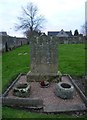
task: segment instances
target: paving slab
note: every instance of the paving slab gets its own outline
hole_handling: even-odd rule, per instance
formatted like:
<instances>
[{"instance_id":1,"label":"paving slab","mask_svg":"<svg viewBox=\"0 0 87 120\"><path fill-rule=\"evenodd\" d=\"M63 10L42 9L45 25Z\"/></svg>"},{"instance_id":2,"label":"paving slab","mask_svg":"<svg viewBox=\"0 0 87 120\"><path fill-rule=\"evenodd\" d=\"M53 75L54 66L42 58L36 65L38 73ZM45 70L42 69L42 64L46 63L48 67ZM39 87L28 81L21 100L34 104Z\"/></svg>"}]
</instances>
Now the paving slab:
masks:
<instances>
[{"instance_id":1,"label":"paving slab","mask_svg":"<svg viewBox=\"0 0 87 120\"><path fill-rule=\"evenodd\" d=\"M53 105L51 104L50 106L50 104L44 107L44 112L50 113L54 112L52 113L63 112L70 112L75 111L86 110L86 107L84 103L80 104L69 105L71 104L67 105L67 103L64 107L64 104L59 104Z\"/></svg>"}]
</instances>

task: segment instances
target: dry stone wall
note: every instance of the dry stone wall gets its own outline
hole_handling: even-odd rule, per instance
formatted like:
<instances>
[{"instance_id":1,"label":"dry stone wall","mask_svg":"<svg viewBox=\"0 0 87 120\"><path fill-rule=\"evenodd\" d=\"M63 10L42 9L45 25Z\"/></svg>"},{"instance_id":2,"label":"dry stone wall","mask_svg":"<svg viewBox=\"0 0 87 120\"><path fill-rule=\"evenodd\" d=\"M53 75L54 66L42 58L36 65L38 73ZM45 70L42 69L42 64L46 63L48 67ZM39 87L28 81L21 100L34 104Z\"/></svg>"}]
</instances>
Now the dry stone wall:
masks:
<instances>
[{"instance_id":1,"label":"dry stone wall","mask_svg":"<svg viewBox=\"0 0 87 120\"><path fill-rule=\"evenodd\" d=\"M28 43L30 41L28 39L24 38L10 37L12 36L7 35L3 35L1 36L0 34L0 49L2 46L2 50L3 52L11 50L14 48L15 48ZM85 39L86 40L84 36L79 36L65 37L50 36L46 36L44 37L43 38L43 39L47 39L47 41L50 37L53 41L55 41L60 44L74 44L85 43ZM40 37L42 36L37 36Z\"/></svg>"},{"instance_id":2,"label":"dry stone wall","mask_svg":"<svg viewBox=\"0 0 87 120\"><path fill-rule=\"evenodd\" d=\"M55 40L60 44L76 44L85 43L85 37L84 36L80 36L66 37L55 37L57 36L53 37L51 35L51 38Z\"/></svg>"},{"instance_id":3,"label":"dry stone wall","mask_svg":"<svg viewBox=\"0 0 87 120\"><path fill-rule=\"evenodd\" d=\"M14 48L18 47L24 44L28 44L26 43L28 42L26 38L22 38L12 37L7 35L3 35L1 36L0 34L0 39L2 46L2 52L8 51L13 49Z\"/></svg>"}]
</instances>

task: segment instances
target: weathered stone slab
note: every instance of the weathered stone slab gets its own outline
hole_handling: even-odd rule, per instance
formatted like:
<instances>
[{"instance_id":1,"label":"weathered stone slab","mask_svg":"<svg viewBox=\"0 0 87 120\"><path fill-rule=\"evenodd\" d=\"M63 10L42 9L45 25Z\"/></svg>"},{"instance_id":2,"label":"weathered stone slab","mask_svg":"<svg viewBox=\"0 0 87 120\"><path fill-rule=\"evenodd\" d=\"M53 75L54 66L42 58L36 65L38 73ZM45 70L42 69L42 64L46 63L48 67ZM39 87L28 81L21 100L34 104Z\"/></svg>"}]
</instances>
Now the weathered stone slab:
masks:
<instances>
[{"instance_id":1,"label":"weathered stone slab","mask_svg":"<svg viewBox=\"0 0 87 120\"><path fill-rule=\"evenodd\" d=\"M31 107L43 107L43 100L41 100L37 98L25 98L27 99L23 98L15 98L7 97L3 97L2 100L3 107L4 105L9 106L22 107L28 108Z\"/></svg>"},{"instance_id":2,"label":"weathered stone slab","mask_svg":"<svg viewBox=\"0 0 87 120\"><path fill-rule=\"evenodd\" d=\"M27 73L27 80L30 81L39 81L43 80L52 81L54 79L56 78L54 77L58 78L58 73L53 73L55 74L50 73L50 74L45 73L45 74L36 73L36 74L30 71Z\"/></svg>"},{"instance_id":3,"label":"weathered stone slab","mask_svg":"<svg viewBox=\"0 0 87 120\"><path fill-rule=\"evenodd\" d=\"M83 104L79 104L71 105L64 105L60 104L54 105L48 105L45 107L44 108L44 112L48 112L51 113L54 112L52 113L56 112L54 113L61 112L65 112L78 111L82 111L87 110L87 109L84 103Z\"/></svg>"},{"instance_id":4,"label":"weathered stone slab","mask_svg":"<svg viewBox=\"0 0 87 120\"><path fill-rule=\"evenodd\" d=\"M30 42L30 53L31 57L30 55L31 59L31 73L30 71L27 75L27 78L28 80L32 78L33 79L37 76L38 78L36 79L38 79L43 76L48 77L57 75L58 70L57 57L58 59L57 54L57 46L56 41L55 41L49 37L45 36L42 36L38 37L34 37Z\"/></svg>"}]
</instances>

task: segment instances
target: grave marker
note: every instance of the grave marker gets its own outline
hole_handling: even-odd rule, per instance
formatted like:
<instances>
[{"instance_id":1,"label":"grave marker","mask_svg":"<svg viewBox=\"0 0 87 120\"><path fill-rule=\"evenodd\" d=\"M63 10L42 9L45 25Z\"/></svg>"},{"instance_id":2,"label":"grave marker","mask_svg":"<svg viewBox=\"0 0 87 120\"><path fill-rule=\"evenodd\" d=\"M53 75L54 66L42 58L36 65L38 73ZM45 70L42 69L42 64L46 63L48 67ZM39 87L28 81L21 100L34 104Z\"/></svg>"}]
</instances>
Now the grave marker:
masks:
<instances>
[{"instance_id":1,"label":"grave marker","mask_svg":"<svg viewBox=\"0 0 87 120\"><path fill-rule=\"evenodd\" d=\"M34 37L30 42L30 51L31 67L31 71L29 71L29 73L27 75L27 79L28 81L32 79L38 81L42 79L49 79L49 78L57 75L58 70L57 57L58 59L57 54L57 45L56 41L55 41L49 37L48 37L44 35L40 36L34 36Z\"/></svg>"}]
</instances>

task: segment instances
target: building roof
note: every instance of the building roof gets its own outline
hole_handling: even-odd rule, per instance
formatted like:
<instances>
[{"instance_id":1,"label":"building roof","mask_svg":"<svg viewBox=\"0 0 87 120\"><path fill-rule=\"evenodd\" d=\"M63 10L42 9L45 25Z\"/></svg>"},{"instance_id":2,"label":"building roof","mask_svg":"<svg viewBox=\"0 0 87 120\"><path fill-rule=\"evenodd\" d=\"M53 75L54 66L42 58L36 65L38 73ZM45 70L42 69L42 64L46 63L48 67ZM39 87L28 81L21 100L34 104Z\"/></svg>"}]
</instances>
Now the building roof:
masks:
<instances>
[{"instance_id":1,"label":"building roof","mask_svg":"<svg viewBox=\"0 0 87 120\"><path fill-rule=\"evenodd\" d=\"M7 36L7 32L3 31L4 32L0 32L0 36L1 35Z\"/></svg>"},{"instance_id":2,"label":"building roof","mask_svg":"<svg viewBox=\"0 0 87 120\"><path fill-rule=\"evenodd\" d=\"M48 31L48 35L53 36L55 36L60 32L56 31Z\"/></svg>"},{"instance_id":3,"label":"building roof","mask_svg":"<svg viewBox=\"0 0 87 120\"><path fill-rule=\"evenodd\" d=\"M68 36L68 37L72 36L72 34L71 30L69 31L64 31L63 29L60 31L48 31L48 35L53 36L57 36L61 37L64 36Z\"/></svg>"}]
</instances>

